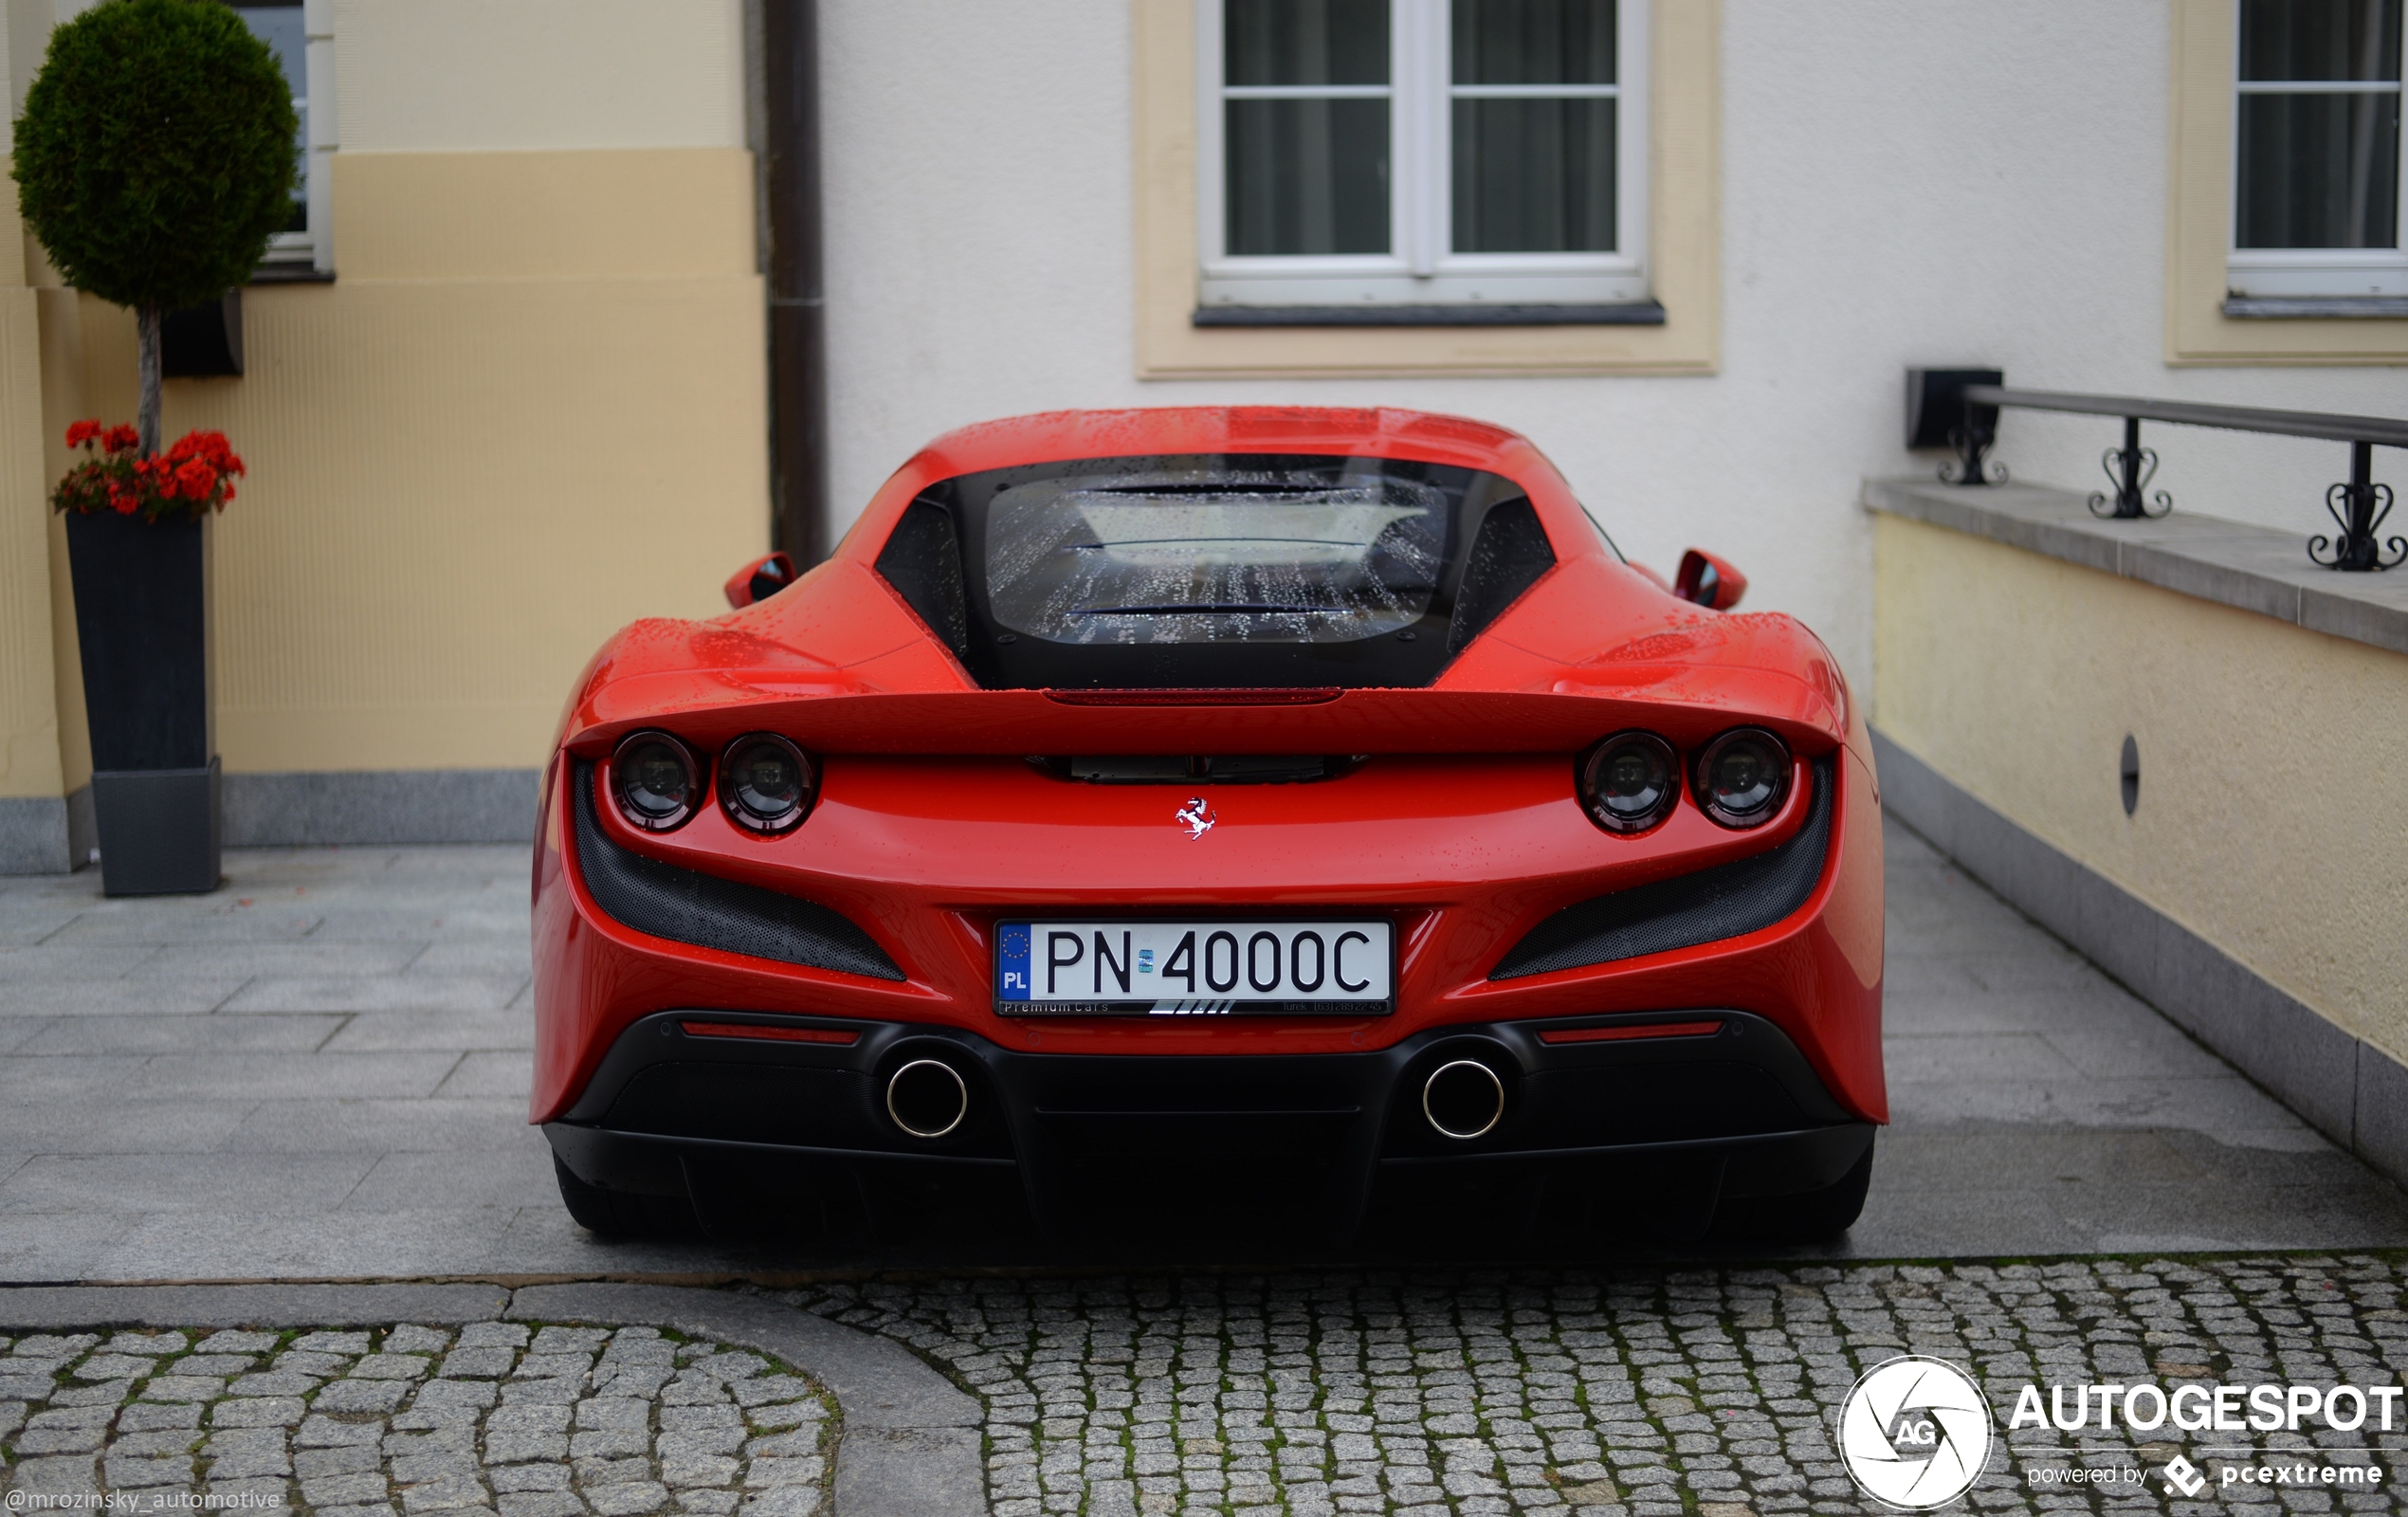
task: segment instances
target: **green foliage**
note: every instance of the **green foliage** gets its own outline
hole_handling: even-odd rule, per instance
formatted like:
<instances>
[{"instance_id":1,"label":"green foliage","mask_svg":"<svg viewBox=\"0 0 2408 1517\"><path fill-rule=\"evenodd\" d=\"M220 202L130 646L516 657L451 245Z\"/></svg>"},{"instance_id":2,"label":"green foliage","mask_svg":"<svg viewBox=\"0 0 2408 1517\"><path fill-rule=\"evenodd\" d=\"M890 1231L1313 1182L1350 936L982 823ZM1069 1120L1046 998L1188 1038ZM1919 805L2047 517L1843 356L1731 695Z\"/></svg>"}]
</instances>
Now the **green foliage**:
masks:
<instances>
[{"instance_id":1,"label":"green foliage","mask_svg":"<svg viewBox=\"0 0 2408 1517\"><path fill-rule=\"evenodd\" d=\"M56 29L15 129L13 166L23 218L69 284L123 306L173 309L210 300L246 281L273 234L288 225L300 164L290 90L270 48L219 0L106 0Z\"/></svg>"}]
</instances>

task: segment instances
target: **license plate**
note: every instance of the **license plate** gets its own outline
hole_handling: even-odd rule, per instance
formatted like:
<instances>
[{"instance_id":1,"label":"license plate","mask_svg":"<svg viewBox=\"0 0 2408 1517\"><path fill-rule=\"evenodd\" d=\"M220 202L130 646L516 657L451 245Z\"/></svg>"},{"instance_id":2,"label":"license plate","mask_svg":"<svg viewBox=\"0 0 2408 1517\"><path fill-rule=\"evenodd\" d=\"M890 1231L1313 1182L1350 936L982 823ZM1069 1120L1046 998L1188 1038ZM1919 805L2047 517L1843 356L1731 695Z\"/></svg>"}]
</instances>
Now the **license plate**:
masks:
<instances>
[{"instance_id":1,"label":"license plate","mask_svg":"<svg viewBox=\"0 0 2408 1517\"><path fill-rule=\"evenodd\" d=\"M1386 1014L1394 1010L1395 930L1387 921L1168 922L1015 920L998 923L995 957L995 1007L999 1015L1059 1015Z\"/></svg>"}]
</instances>

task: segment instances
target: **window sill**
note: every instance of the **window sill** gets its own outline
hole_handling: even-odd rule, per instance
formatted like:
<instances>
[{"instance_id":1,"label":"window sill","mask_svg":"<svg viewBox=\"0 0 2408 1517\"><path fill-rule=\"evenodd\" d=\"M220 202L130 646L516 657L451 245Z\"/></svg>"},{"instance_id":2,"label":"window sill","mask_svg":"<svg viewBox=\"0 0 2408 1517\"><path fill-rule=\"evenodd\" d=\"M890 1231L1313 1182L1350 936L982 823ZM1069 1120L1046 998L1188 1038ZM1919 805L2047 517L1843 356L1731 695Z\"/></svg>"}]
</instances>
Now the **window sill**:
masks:
<instances>
[{"instance_id":1,"label":"window sill","mask_svg":"<svg viewBox=\"0 0 2408 1517\"><path fill-rule=\"evenodd\" d=\"M2227 297L2221 304L2221 313L2225 318L2261 320L2300 319L2408 319L2408 297Z\"/></svg>"},{"instance_id":2,"label":"window sill","mask_svg":"<svg viewBox=\"0 0 2408 1517\"><path fill-rule=\"evenodd\" d=\"M262 265L254 271L246 283L251 285L296 283L331 283L336 282L337 275L332 270L320 270L306 265Z\"/></svg>"},{"instance_id":3,"label":"window sill","mask_svg":"<svg viewBox=\"0 0 2408 1517\"><path fill-rule=\"evenodd\" d=\"M1191 319L1195 327L1460 327L1591 325L1662 326L1668 316L1660 302L1647 301L1604 304L1385 305L1376 304L1315 306L1214 306L1195 308Z\"/></svg>"}]
</instances>

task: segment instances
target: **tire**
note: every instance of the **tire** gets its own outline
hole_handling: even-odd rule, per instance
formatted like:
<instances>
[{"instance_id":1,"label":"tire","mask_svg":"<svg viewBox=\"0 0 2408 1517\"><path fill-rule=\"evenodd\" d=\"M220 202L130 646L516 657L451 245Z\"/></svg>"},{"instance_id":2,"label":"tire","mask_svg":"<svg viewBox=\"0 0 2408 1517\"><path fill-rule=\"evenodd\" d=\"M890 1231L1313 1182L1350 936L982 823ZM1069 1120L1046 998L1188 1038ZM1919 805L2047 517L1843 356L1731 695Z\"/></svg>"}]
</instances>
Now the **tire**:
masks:
<instances>
[{"instance_id":1,"label":"tire","mask_svg":"<svg viewBox=\"0 0 2408 1517\"><path fill-rule=\"evenodd\" d=\"M695 1236L699 1231L692 1206L683 1197L655 1197L611 1190L584 1182L555 1154L556 1178L567 1211L576 1223L597 1236L626 1238L675 1238Z\"/></svg>"},{"instance_id":2,"label":"tire","mask_svg":"<svg viewBox=\"0 0 2408 1517\"><path fill-rule=\"evenodd\" d=\"M1863 1156L1837 1181L1821 1189L1790 1195L1737 1198L1724 1202L1717 1215L1714 1234L1720 1240L1757 1243L1819 1243L1834 1240L1847 1232L1860 1215L1868 1195L1875 1147L1869 1143Z\"/></svg>"}]
</instances>

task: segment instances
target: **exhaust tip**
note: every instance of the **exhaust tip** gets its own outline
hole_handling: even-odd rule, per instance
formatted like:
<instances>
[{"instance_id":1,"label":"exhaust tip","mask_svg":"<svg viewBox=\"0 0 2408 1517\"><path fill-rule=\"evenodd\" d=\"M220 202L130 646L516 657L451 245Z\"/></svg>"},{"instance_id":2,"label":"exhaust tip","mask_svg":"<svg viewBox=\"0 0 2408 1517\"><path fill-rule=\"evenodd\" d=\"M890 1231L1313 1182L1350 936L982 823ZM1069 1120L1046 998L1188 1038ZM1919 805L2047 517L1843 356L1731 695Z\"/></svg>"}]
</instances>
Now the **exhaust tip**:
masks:
<instances>
[{"instance_id":1,"label":"exhaust tip","mask_svg":"<svg viewBox=\"0 0 2408 1517\"><path fill-rule=\"evenodd\" d=\"M899 1128L912 1136L923 1139L941 1138L956 1129L966 1117L969 1103L966 1082L950 1064L935 1059L917 1059L902 1065L889 1079L885 1095L887 1113Z\"/></svg>"},{"instance_id":2,"label":"exhaust tip","mask_svg":"<svg viewBox=\"0 0 2408 1517\"><path fill-rule=\"evenodd\" d=\"M1463 1058L1440 1066L1425 1083L1422 1103L1426 1118L1436 1132L1452 1140L1467 1141L1486 1135L1501 1121L1505 1106L1505 1088L1499 1075L1484 1062Z\"/></svg>"}]
</instances>

